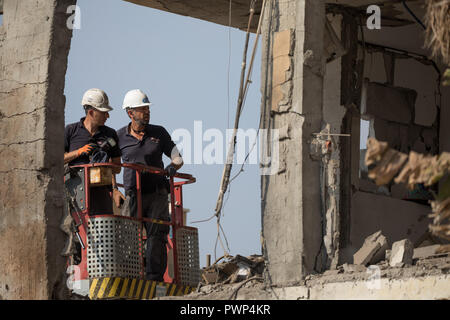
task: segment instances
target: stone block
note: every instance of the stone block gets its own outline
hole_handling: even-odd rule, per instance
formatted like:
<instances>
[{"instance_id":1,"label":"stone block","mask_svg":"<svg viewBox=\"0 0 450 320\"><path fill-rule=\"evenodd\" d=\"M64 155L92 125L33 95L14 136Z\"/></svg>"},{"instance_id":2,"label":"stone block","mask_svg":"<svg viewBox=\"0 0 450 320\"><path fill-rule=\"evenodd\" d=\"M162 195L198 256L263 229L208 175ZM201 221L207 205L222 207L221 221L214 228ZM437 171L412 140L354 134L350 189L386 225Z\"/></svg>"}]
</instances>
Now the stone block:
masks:
<instances>
[{"instance_id":1,"label":"stone block","mask_svg":"<svg viewBox=\"0 0 450 320\"><path fill-rule=\"evenodd\" d=\"M380 248L381 246L380 244L376 242L372 242L372 243L365 244L354 254L353 258L354 264L367 265L372 258Z\"/></svg>"},{"instance_id":2,"label":"stone block","mask_svg":"<svg viewBox=\"0 0 450 320\"><path fill-rule=\"evenodd\" d=\"M391 253L389 263L391 267L395 267L404 264L412 264L413 255L414 249L412 242L408 239L404 239L396 242L393 244Z\"/></svg>"},{"instance_id":3,"label":"stone block","mask_svg":"<svg viewBox=\"0 0 450 320\"><path fill-rule=\"evenodd\" d=\"M387 239L382 234L380 230L366 238L363 245L354 255L354 264L359 265L375 264L384 258L385 252L388 247Z\"/></svg>"}]
</instances>

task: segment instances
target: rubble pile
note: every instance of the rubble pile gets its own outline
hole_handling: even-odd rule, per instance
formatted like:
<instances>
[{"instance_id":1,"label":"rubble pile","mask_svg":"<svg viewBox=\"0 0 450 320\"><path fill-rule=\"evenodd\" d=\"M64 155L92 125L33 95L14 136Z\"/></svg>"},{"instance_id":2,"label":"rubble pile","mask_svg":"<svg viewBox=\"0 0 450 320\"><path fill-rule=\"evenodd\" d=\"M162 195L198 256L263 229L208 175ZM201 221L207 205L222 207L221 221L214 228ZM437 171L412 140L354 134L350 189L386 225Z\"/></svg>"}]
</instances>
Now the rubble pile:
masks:
<instances>
[{"instance_id":1,"label":"rubble pile","mask_svg":"<svg viewBox=\"0 0 450 320\"><path fill-rule=\"evenodd\" d=\"M253 277L262 277L265 265L263 256L257 255L252 255L248 257L244 257L240 255L236 255L235 257L230 256L226 257L226 261L219 263L217 262L210 266L203 269L202 276L202 283L207 285L214 284L232 284L247 280Z\"/></svg>"},{"instance_id":2,"label":"rubble pile","mask_svg":"<svg viewBox=\"0 0 450 320\"><path fill-rule=\"evenodd\" d=\"M450 245L437 244L424 246L418 246L416 249L409 239L404 239L393 243L391 249L389 249L387 239L382 235L382 231L380 230L366 238L361 248L353 255L353 265L345 264L342 267L345 272L364 272L367 265L385 264L395 268L413 265L419 260L432 258L443 257L450 255Z\"/></svg>"}]
</instances>

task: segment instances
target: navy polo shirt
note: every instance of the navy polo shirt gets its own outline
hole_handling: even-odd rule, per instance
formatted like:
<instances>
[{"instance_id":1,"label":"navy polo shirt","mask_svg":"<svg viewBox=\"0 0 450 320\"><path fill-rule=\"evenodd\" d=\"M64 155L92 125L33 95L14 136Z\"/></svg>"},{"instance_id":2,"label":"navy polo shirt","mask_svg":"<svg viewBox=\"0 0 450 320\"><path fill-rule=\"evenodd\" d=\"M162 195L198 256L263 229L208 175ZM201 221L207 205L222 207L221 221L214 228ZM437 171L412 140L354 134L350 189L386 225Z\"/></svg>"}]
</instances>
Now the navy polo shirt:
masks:
<instances>
[{"instance_id":1,"label":"navy polo shirt","mask_svg":"<svg viewBox=\"0 0 450 320\"><path fill-rule=\"evenodd\" d=\"M65 127L64 137L65 143L64 148L65 152L71 152L80 148L87 144L92 143L100 144L104 142L107 138L113 138L116 142L116 146L112 148L107 152L110 158L115 158L121 156L121 152L118 144L119 140L117 134L115 130L109 127L105 126L100 126L95 134L92 136L83 124L85 117L82 117L79 122L70 124ZM69 164L70 166L91 163L88 155L84 155L72 160Z\"/></svg>"},{"instance_id":2,"label":"navy polo shirt","mask_svg":"<svg viewBox=\"0 0 450 320\"><path fill-rule=\"evenodd\" d=\"M175 146L169 134L164 127L156 125L147 124L144 129L144 135L141 141L129 133L129 128L131 123L117 131L122 157L123 163L136 163L161 168L165 168L162 159L163 154L170 158L172 150ZM155 191L157 186L167 186L167 179L160 175L151 174L147 173L143 173L141 177L142 183L142 193L150 193ZM131 190L136 191L136 174L134 170L129 168L124 168L124 183L125 191Z\"/></svg>"}]
</instances>

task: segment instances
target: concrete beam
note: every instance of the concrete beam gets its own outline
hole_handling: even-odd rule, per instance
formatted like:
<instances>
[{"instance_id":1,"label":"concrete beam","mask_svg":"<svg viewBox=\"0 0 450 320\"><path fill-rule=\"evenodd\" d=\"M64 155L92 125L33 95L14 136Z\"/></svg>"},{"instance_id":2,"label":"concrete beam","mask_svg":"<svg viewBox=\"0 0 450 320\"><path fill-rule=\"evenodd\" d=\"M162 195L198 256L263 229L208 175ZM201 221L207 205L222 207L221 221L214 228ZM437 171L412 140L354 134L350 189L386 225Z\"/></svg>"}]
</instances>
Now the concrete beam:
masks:
<instances>
[{"instance_id":1,"label":"concrete beam","mask_svg":"<svg viewBox=\"0 0 450 320\"><path fill-rule=\"evenodd\" d=\"M60 255L65 242L64 234L59 228L63 207L63 163L64 107L65 103L64 90L65 75L72 31L66 27L67 7L76 3L76 0L46 0L26 1L4 0L4 9L7 14L8 22L0 54L0 129L0 154L3 159L0 170L0 261L0 299L43 299L62 298L66 285L63 277L65 273L65 261Z\"/></svg>"},{"instance_id":2,"label":"concrete beam","mask_svg":"<svg viewBox=\"0 0 450 320\"><path fill-rule=\"evenodd\" d=\"M279 153L279 160L275 169L271 174L262 176L262 223L264 244L263 248L268 264L269 273L273 284L284 286L300 282L306 274L323 268L321 249L322 245L322 219L320 189L320 161L313 160L310 154L310 145L315 133L320 132L322 121L322 106L325 59L323 59L325 16L324 0L290 0L279 2L273 2L266 8L262 28L263 47L262 54L262 127L290 132L288 136L272 143L272 154ZM287 63L278 63L274 60L284 58ZM273 99L273 94L279 94L280 98ZM280 88L281 92L276 92Z\"/></svg>"},{"instance_id":3,"label":"concrete beam","mask_svg":"<svg viewBox=\"0 0 450 320\"><path fill-rule=\"evenodd\" d=\"M170 0L123 0L125 1L140 5L181 15L195 18L227 26L229 25L229 10L230 0L192 0L188 1ZM247 29L250 5L251 0L233 0L231 4L231 26L243 30ZM256 2L255 15L251 27L251 32L256 32L262 4L262 0L257 0Z\"/></svg>"}]
</instances>

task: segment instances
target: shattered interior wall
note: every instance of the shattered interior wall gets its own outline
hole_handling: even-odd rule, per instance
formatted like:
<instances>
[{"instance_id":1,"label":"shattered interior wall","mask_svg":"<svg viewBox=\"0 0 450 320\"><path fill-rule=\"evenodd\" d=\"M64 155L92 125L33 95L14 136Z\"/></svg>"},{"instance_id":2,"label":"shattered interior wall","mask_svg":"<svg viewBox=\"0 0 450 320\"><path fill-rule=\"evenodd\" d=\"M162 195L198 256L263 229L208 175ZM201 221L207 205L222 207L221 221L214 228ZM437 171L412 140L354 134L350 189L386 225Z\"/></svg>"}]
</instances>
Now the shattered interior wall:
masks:
<instances>
[{"instance_id":1,"label":"shattered interior wall","mask_svg":"<svg viewBox=\"0 0 450 320\"><path fill-rule=\"evenodd\" d=\"M4 0L4 21L0 31L0 141L0 153L2 160L0 164L0 299L46 299L59 297L60 290L65 287L61 274L65 272L63 259L60 255L64 242L63 233L58 229L62 212L63 165L62 161L65 99L63 93L67 59L72 31L66 27L67 7L74 4L76 0L46 0L26 1Z\"/></svg>"},{"instance_id":2,"label":"shattered interior wall","mask_svg":"<svg viewBox=\"0 0 450 320\"><path fill-rule=\"evenodd\" d=\"M383 141L387 141L399 151L407 152L414 150L419 152L436 154L442 146L448 144L447 139L442 133L445 122L449 120L448 113L449 102L445 88L438 86L438 73L430 62L418 55L408 56L401 52L401 44L408 44L408 36L412 43L417 40L411 35L411 26L391 28L385 27L380 30L368 30L364 28L364 38L359 35L359 44L355 53L357 66L364 58L364 72L358 75L361 80L361 101L354 105L361 111L361 118L370 121L369 135ZM364 156L365 150L359 150L359 141L352 141L351 174L352 187L350 213L346 220L348 227L348 238L341 251L341 262L351 262L353 253L360 247L366 236L380 229L387 237L390 246L396 240L408 238L414 243L418 241L427 230L429 206L402 200L408 196L406 188L398 185L379 188L367 178L367 168L360 168L360 158ZM382 51L380 45L392 47L398 37L402 38L398 46L399 51ZM353 136L359 136L359 121L355 121L351 127ZM375 40L378 46L370 46ZM345 76L341 80L344 84Z\"/></svg>"}]
</instances>

